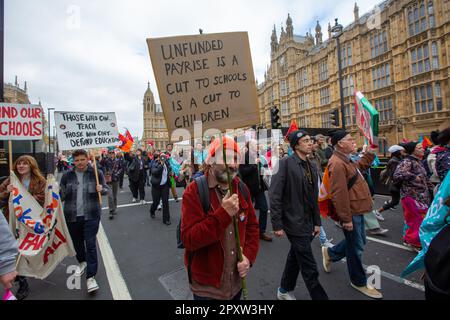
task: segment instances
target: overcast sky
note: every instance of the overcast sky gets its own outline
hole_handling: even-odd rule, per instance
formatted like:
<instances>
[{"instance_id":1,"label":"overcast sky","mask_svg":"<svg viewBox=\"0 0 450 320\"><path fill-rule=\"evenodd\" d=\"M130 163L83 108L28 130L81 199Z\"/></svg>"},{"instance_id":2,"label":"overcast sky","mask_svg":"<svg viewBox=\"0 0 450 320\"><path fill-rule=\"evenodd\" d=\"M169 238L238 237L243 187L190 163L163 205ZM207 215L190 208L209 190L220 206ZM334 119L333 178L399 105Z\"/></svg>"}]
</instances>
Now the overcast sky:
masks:
<instances>
[{"instance_id":1,"label":"overcast sky","mask_svg":"<svg viewBox=\"0 0 450 320\"><path fill-rule=\"evenodd\" d=\"M5 82L13 83L16 74L22 89L24 80L28 81L28 92L32 103L38 103L40 97L44 108L50 107L67 111L103 111L116 112L120 130L127 126L134 136L141 136L143 129L143 97L149 81L157 102L159 100L146 42L146 38L193 34L197 34L200 27L207 33L238 31L248 31L255 74L259 82L263 81L265 68L270 62L270 38L274 23L279 37L282 24L285 28L287 13L292 16L295 34L303 35L311 29L313 34L317 19L321 22L324 39L328 37L327 26L336 16L344 26L353 22L354 0L336 0L317 0L313 1L297 0L196 1L188 0L163 1L143 0L90 0L5 0ZM373 9L375 1L359 0L360 16Z\"/></svg>"}]
</instances>

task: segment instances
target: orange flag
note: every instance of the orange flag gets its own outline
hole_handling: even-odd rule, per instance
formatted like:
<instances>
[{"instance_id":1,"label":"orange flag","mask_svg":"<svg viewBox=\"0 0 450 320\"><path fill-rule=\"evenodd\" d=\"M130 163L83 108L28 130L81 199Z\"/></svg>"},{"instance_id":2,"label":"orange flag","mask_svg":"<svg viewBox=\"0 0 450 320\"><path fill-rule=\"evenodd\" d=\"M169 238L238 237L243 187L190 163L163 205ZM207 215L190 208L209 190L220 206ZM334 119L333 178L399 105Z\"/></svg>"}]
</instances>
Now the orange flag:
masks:
<instances>
[{"instance_id":1,"label":"orange flag","mask_svg":"<svg viewBox=\"0 0 450 320\"><path fill-rule=\"evenodd\" d=\"M292 119L291 124L287 132L285 137L285 141L288 141L289 135L290 133L295 131L299 129L297 124L295 120L293 120Z\"/></svg>"}]
</instances>

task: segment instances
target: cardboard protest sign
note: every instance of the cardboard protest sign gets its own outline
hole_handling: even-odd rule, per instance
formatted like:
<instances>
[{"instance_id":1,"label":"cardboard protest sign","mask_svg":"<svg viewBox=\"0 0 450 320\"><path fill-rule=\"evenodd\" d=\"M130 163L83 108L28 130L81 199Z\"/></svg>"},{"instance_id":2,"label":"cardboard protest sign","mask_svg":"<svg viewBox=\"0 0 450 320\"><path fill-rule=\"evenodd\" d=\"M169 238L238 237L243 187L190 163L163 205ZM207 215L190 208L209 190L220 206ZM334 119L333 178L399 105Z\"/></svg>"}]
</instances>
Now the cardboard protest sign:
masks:
<instances>
[{"instance_id":1,"label":"cardboard protest sign","mask_svg":"<svg viewBox=\"0 0 450 320\"><path fill-rule=\"evenodd\" d=\"M120 142L115 113L97 113L75 112L55 112L55 119L58 142L60 150L90 149L117 146Z\"/></svg>"},{"instance_id":2,"label":"cardboard protest sign","mask_svg":"<svg viewBox=\"0 0 450 320\"><path fill-rule=\"evenodd\" d=\"M43 135L43 111L42 107L38 105L22 104L18 104L0 103L0 140L41 140Z\"/></svg>"},{"instance_id":3,"label":"cardboard protest sign","mask_svg":"<svg viewBox=\"0 0 450 320\"><path fill-rule=\"evenodd\" d=\"M185 128L193 135L194 121L202 121L204 131L213 128L221 131L249 126L260 122L256 86L249 44L248 34L244 32L227 33L147 39L151 59L166 123L170 134L176 129Z\"/></svg>"},{"instance_id":4,"label":"cardboard protest sign","mask_svg":"<svg viewBox=\"0 0 450 320\"><path fill-rule=\"evenodd\" d=\"M379 118L379 113L370 103L364 96L361 92L356 92L355 97L355 105L356 121L359 128L362 132L364 136L372 146L378 146Z\"/></svg>"},{"instance_id":5,"label":"cardboard protest sign","mask_svg":"<svg viewBox=\"0 0 450 320\"><path fill-rule=\"evenodd\" d=\"M40 279L45 279L65 257L75 255L73 244L66 224L59 195L59 188L53 176L49 175L47 180L45 202L43 209L35 199L24 187L13 172L11 172L11 183L13 186L9 201L10 216L17 219L12 219L15 223L12 224L13 230L17 228L19 235L19 248L20 256L17 268L18 273L23 276L34 277Z\"/></svg>"}]
</instances>

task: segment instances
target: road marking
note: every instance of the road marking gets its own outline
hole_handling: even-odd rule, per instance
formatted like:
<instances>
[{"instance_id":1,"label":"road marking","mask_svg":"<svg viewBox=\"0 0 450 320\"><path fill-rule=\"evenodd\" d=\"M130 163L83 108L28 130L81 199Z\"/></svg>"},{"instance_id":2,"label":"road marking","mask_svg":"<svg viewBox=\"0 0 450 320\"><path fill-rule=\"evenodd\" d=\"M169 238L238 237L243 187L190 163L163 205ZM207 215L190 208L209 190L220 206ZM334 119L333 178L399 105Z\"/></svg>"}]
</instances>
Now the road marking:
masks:
<instances>
[{"instance_id":1,"label":"road marking","mask_svg":"<svg viewBox=\"0 0 450 320\"><path fill-rule=\"evenodd\" d=\"M99 248L101 253L112 295L114 300L132 300L131 296L128 289L112 250L111 246L107 237L104 228L100 222L97 238L99 244Z\"/></svg>"},{"instance_id":2,"label":"road marking","mask_svg":"<svg viewBox=\"0 0 450 320\"><path fill-rule=\"evenodd\" d=\"M142 206L142 204L138 202L137 203L133 203L121 205L120 205L116 208L123 208L137 206ZM145 204L153 204L153 201L148 201L150 202L146 202ZM107 210L110 208L108 207L103 207L102 210ZM169 202L172 202L176 200L172 198L173 199L169 199ZM178 198L179 202L180 201L184 198Z\"/></svg>"},{"instance_id":3,"label":"road marking","mask_svg":"<svg viewBox=\"0 0 450 320\"><path fill-rule=\"evenodd\" d=\"M390 273L384 271L380 269L380 272L381 276L382 276L400 284L402 284L418 290L420 291L425 292L425 287L422 285L406 279L400 277ZM346 257L341 260L342 263L346 263ZM363 264L364 269L367 271L368 266Z\"/></svg>"},{"instance_id":4,"label":"road marking","mask_svg":"<svg viewBox=\"0 0 450 320\"><path fill-rule=\"evenodd\" d=\"M403 245L401 245L394 243L378 239L366 236L367 239L369 240L383 244L394 247L408 251L412 252L416 252L413 249Z\"/></svg>"}]
</instances>

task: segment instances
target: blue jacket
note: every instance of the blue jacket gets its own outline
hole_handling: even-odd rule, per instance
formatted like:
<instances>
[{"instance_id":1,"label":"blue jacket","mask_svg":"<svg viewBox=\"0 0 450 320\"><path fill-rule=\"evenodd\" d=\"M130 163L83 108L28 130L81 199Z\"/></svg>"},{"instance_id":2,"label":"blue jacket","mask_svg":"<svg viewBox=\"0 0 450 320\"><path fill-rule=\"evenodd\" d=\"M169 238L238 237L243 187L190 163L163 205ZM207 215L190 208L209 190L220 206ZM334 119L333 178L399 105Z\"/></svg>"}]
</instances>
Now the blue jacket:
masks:
<instances>
[{"instance_id":1,"label":"blue jacket","mask_svg":"<svg viewBox=\"0 0 450 320\"><path fill-rule=\"evenodd\" d=\"M61 199L64 203L64 214L67 222L75 222L77 218L77 191L79 186L77 177L75 171L73 170L64 174L61 179L60 188L60 193ZM92 220L100 217L101 213L101 207L96 189L96 180L94 170L90 165L84 174L83 185L84 215L85 220ZM103 187L102 195L107 195L108 189L102 171L98 170L99 182Z\"/></svg>"}]
</instances>

